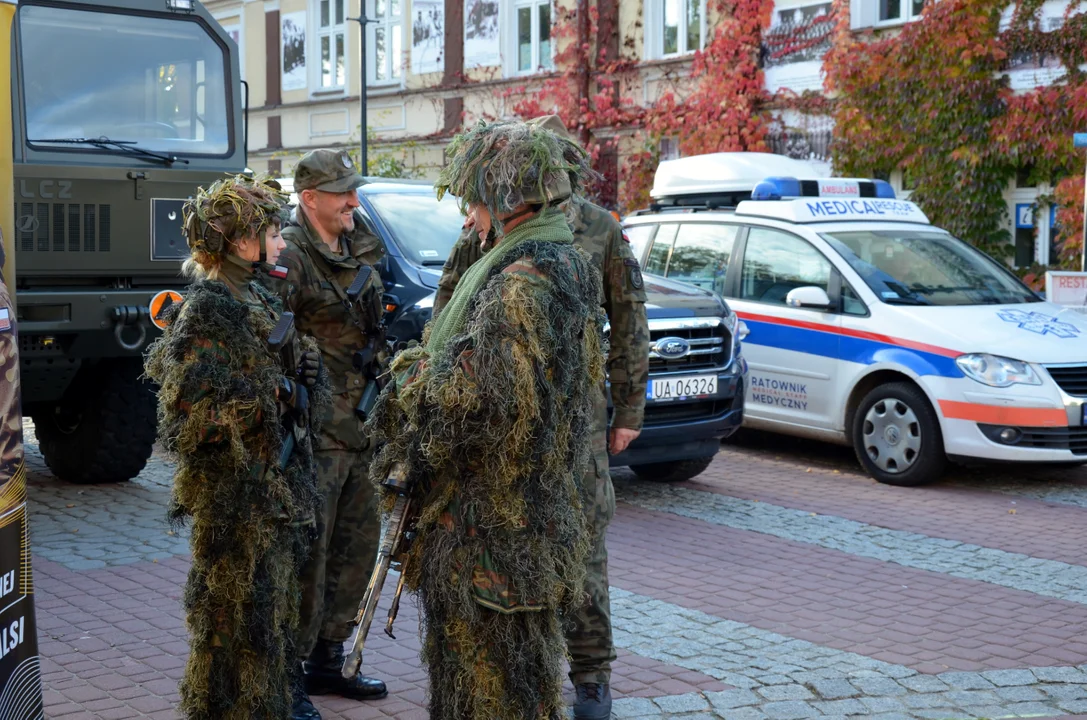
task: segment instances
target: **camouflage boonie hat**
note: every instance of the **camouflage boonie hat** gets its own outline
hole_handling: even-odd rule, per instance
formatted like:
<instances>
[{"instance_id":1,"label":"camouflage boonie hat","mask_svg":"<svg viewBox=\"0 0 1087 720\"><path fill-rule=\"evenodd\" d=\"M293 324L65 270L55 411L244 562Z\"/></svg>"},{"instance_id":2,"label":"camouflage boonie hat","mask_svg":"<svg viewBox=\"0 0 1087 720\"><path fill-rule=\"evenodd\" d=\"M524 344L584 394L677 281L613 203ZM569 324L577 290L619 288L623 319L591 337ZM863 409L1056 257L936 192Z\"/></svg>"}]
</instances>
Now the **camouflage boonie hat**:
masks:
<instances>
[{"instance_id":1,"label":"camouflage boonie hat","mask_svg":"<svg viewBox=\"0 0 1087 720\"><path fill-rule=\"evenodd\" d=\"M337 151L326 149L320 149L309 152L301 158L294 171L294 192L299 193L307 189L315 189L319 191L334 193L341 193L353 190L364 184L365 180L357 171L352 160L346 151Z\"/></svg>"},{"instance_id":2,"label":"camouflage boonie hat","mask_svg":"<svg viewBox=\"0 0 1087 720\"><path fill-rule=\"evenodd\" d=\"M559 116L554 114L539 117L526 121L526 124L532 127L536 127L549 130L567 139L573 139L569 131Z\"/></svg>"}]
</instances>

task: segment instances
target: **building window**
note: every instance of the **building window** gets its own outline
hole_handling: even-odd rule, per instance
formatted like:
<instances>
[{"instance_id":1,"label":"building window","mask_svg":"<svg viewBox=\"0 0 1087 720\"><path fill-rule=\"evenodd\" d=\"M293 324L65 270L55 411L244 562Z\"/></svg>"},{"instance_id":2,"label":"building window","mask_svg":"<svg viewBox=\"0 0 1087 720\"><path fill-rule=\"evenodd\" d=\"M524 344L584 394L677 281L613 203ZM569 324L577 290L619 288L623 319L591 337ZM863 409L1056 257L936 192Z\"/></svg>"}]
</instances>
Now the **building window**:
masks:
<instances>
[{"instance_id":1,"label":"building window","mask_svg":"<svg viewBox=\"0 0 1087 720\"><path fill-rule=\"evenodd\" d=\"M403 50L402 15L401 0L367 0L368 16L372 21L368 26L368 36L367 61L370 84L391 84L400 82L402 75Z\"/></svg>"},{"instance_id":2,"label":"building window","mask_svg":"<svg viewBox=\"0 0 1087 720\"><path fill-rule=\"evenodd\" d=\"M905 22L917 19L921 14L925 0L879 0L879 11L878 22L892 24Z\"/></svg>"},{"instance_id":3,"label":"building window","mask_svg":"<svg viewBox=\"0 0 1087 720\"><path fill-rule=\"evenodd\" d=\"M646 56L650 59L673 57L691 53L702 48L705 42L705 19L706 7L705 0L646 0Z\"/></svg>"},{"instance_id":4,"label":"building window","mask_svg":"<svg viewBox=\"0 0 1087 720\"><path fill-rule=\"evenodd\" d=\"M346 49L345 12L345 0L320 0L318 6L317 39L319 90L334 90L343 89L345 85L345 61Z\"/></svg>"},{"instance_id":5,"label":"building window","mask_svg":"<svg viewBox=\"0 0 1087 720\"><path fill-rule=\"evenodd\" d=\"M551 37L551 27L552 9L550 0L517 0L512 7L515 26L516 50L516 58L515 73L520 74L554 70Z\"/></svg>"}]
</instances>

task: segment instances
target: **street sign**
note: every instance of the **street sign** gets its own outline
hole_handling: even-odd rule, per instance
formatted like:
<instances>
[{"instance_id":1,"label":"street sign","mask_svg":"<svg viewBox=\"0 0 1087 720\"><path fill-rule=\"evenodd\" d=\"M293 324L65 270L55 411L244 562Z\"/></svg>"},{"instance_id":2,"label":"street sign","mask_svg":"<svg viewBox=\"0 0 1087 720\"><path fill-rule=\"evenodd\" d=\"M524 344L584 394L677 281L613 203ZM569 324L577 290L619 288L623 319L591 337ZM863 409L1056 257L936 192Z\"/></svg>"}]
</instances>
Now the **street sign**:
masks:
<instances>
[{"instance_id":1,"label":"street sign","mask_svg":"<svg viewBox=\"0 0 1087 720\"><path fill-rule=\"evenodd\" d=\"M1031 228L1034 226L1033 217L1033 203L1016 204L1016 229L1027 228Z\"/></svg>"},{"instance_id":2,"label":"street sign","mask_svg":"<svg viewBox=\"0 0 1087 720\"><path fill-rule=\"evenodd\" d=\"M1076 133L1073 135L1074 147L1079 148L1087 148L1087 133Z\"/></svg>"},{"instance_id":3,"label":"street sign","mask_svg":"<svg viewBox=\"0 0 1087 720\"><path fill-rule=\"evenodd\" d=\"M1087 312L1087 273L1066 271L1047 271L1046 276L1046 297L1047 301L1083 312Z\"/></svg>"}]
</instances>

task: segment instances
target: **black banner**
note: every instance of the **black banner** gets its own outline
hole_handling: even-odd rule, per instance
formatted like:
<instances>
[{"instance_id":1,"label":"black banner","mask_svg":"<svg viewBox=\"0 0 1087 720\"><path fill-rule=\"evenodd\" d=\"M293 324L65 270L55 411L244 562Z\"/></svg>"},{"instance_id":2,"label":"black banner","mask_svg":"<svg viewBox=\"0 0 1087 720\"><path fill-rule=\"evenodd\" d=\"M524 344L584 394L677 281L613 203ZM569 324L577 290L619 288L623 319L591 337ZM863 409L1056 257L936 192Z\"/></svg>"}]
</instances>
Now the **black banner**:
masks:
<instances>
[{"instance_id":1,"label":"black banner","mask_svg":"<svg viewBox=\"0 0 1087 720\"><path fill-rule=\"evenodd\" d=\"M14 313L7 290L0 279L0 717L4 720L40 720L44 717L33 601L33 589L26 501L26 472L23 455L17 334Z\"/></svg>"}]
</instances>

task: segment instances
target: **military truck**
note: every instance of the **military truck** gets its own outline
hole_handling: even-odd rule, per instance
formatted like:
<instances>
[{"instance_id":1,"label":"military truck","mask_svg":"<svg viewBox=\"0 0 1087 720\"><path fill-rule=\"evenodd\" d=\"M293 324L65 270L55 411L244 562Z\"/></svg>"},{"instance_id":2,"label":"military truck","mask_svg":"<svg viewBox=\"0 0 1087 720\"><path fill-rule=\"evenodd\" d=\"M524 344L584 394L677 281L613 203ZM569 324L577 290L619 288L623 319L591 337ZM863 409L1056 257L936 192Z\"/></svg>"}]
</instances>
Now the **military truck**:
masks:
<instances>
[{"instance_id":1,"label":"military truck","mask_svg":"<svg viewBox=\"0 0 1087 720\"><path fill-rule=\"evenodd\" d=\"M197 0L68 0L63 4L20 0L13 26L12 44L16 282L24 411L33 418L41 451L55 476L81 484L135 478L150 456L157 431L154 390L142 377L141 353L157 333L149 317L149 301L160 289L185 287L178 269L188 252L181 230L181 207L197 186L245 168L246 126L237 46Z\"/></svg>"}]
</instances>

